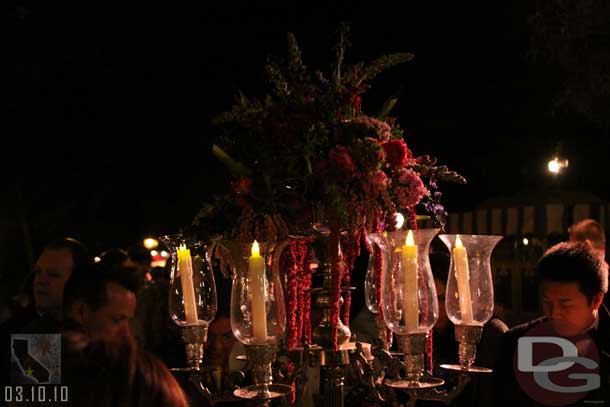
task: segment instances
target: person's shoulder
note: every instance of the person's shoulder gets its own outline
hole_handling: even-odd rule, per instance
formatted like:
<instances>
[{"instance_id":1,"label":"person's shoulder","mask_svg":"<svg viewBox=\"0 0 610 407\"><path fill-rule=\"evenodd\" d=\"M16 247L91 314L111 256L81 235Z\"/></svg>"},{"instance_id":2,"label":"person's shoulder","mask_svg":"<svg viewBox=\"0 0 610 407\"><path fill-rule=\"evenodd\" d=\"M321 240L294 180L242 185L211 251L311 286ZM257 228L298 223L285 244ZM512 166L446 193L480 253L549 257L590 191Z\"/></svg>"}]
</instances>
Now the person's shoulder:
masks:
<instances>
[{"instance_id":1,"label":"person's shoulder","mask_svg":"<svg viewBox=\"0 0 610 407\"><path fill-rule=\"evenodd\" d=\"M599 322L597 331L597 335L601 340L604 344L606 346L610 347L610 312L606 306L602 304L598 312L599 318Z\"/></svg>"},{"instance_id":2,"label":"person's shoulder","mask_svg":"<svg viewBox=\"0 0 610 407\"><path fill-rule=\"evenodd\" d=\"M33 334L59 334L61 331L61 322L56 318L52 316L48 315L44 315L36 318L21 328L20 333Z\"/></svg>"},{"instance_id":3,"label":"person's shoulder","mask_svg":"<svg viewBox=\"0 0 610 407\"><path fill-rule=\"evenodd\" d=\"M140 364L142 362L146 363L150 363L155 364L162 361L156 355L149 351L140 347L136 347L138 348L133 350L136 352L136 358Z\"/></svg>"},{"instance_id":4,"label":"person's shoulder","mask_svg":"<svg viewBox=\"0 0 610 407\"><path fill-rule=\"evenodd\" d=\"M33 308L25 308L17 311L10 317L4 321L0 325L0 333L9 334L14 334L19 333L27 326L40 317L38 315Z\"/></svg>"},{"instance_id":5,"label":"person's shoulder","mask_svg":"<svg viewBox=\"0 0 610 407\"><path fill-rule=\"evenodd\" d=\"M484 326L484 330L491 333L497 333L502 334L507 331L509 330L509 329L505 322L503 321L498 317L492 317Z\"/></svg>"},{"instance_id":6,"label":"person's shoulder","mask_svg":"<svg viewBox=\"0 0 610 407\"><path fill-rule=\"evenodd\" d=\"M505 337L511 339L516 339L524 335L528 330L537 325L547 320L548 319L544 316L532 320L515 326L507 330L504 334Z\"/></svg>"},{"instance_id":7,"label":"person's shoulder","mask_svg":"<svg viewBox=\"0 0 610 407\"><path fill-rule=\"evenodd\" d=\"M138 394L139 406L169 406L184 407L188 406L186 397L180 385L167 366L156 356L152 353L148 351L140 349L136 349L136 365L134 386L134 391Z\"/></svg>"},{"instance_id":8,"label":"person's shoulder","mask_svg":"<svg viewBox=\"0 0 610 407\"><path fill-rule=\"evenodd\" d=\"M152 373L153 374L158 377L164 377L171 376L171 372L169 369L161 359L151 352L144 349L138 347L137 349L134 349L135 354L135 358L137 362L137 367L138 371L146 377L150 377Z\"/></svg>"}]
</instances>

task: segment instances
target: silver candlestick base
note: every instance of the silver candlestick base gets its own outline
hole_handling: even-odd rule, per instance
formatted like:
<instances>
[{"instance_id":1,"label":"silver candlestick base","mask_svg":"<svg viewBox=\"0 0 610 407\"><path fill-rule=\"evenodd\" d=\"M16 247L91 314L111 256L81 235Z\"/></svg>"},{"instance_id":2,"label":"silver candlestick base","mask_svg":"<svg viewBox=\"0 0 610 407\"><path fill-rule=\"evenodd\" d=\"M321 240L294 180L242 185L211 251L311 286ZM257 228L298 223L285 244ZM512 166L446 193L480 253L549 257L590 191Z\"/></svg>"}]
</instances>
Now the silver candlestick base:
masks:
<instances>
[{"instance_id":1,"label":"silver candlestick base","mask_svg":"<svg viewBox=\"0 0 610 407\"><path fill-rule=\"evenodd\" d=\"M417 333L399 336L404 354L404 365L406 372L405 377L386 381L386 385L393 388L410 389L420 389L440 386L444 384L444 380L424 375L424 355L426 351L427 333Z\"/></svg>"},{"instance_id":2,"label":"silver candlestick base","mask_svg":"<svg viewBox=\"0 0 610 407\"><path fill-rule=\"evenodd\" d=\"M476 348L481 339L483 327L481 326L467 325L455 325L455 338L459 345L458 358L459 356L459 364L442 364L441 367L445 369L464 372L481 373L491 373L493 369L475 366L473 365L476 357Z\"/></svg>"},{"instance_id":3,"label":"silver candlestick base","mask_svg":"<svg viewBox=\"0 0 610 407\"><path fill-rule=\"evenodd\" d=\"M252 375L253 385L242 388L236 389L233 394L237 397L244 399L257 400L267 400L288 394L292 391L292 387L287 385L273 383L272 370L272 363L275 359L276 353L275 347L268 345L246 345L246 352L247 358L252 368Z\"/></svg>"},{"instance_id":4,"label":"silver candlestick base","mask_svg":"<svg viewBox=\"0 0 610 407\"><path fill-rule=\"evenodd\" d=\"M186 352L187 368L182 370L190 370L199 371L201 368L204 352L204 345L207 340L208 326L207 322L200 321L200 323L192 325L185 325L181 327L182 338L186 346Z\"/></svg>"}]
</instances>

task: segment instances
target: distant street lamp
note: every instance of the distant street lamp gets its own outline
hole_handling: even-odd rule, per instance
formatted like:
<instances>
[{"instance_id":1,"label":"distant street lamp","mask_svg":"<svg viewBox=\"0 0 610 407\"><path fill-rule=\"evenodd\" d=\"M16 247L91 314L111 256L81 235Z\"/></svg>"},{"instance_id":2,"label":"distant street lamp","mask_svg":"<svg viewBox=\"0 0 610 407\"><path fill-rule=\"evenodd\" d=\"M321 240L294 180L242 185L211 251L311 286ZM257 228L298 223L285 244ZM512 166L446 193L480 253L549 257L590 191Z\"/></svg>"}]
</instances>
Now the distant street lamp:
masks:
<instances>
[{"instance_id":1,"label":"distant street lamp","mask_svg":"<svg viewBox=\"0 0 610 407\"><path fill-rule=\"evenodd\" d=\"M564 169L568 167L569 163L570 162L566 159L561 159L557 156L556 156L551 160L547 164L549 172L555 175L557 175L561 173Z\"/></svg>"}]
</instances>

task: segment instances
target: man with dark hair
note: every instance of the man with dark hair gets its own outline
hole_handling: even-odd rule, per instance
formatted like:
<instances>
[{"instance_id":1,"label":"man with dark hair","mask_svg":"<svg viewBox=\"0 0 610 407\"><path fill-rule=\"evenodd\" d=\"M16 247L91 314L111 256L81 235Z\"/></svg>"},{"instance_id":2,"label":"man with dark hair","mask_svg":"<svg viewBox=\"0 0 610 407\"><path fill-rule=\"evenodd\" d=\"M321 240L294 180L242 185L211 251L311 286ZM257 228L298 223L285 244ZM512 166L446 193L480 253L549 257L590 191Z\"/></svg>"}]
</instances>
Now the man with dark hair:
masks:
<instances>
[{"instance_id":1,"label":"man with dark hair","mask_svg":"<svg viewBox=\"0 0 610 407\"><path fill-rule=\"evenodd\" d=\"M129 322L134 316L136 305L136 296L141 280L136 269L116 262L99 262L90 271L89 276L77 275L70 278L66 285L64 297L64 326L62 348L62 381L74 391L72 402L76 405L86 405L173 406L186 407L188 403L183 391L164 363L150 353L139 348L131 332Z\"/></svg>"},{"instance_id":2,"label":"man with dark hair","mask_svg":"<svg viewBox=\"0 0 610 407\"><path fill-rule=\"evenodd\" d=\"M15 314L0 327L1 344L3 349L10 349L11 339L11 334L50 334L59 333L61 328L61 319L62 301L65 284L68 279L82 274L86 275L92 263L89 256L87 247L77 240L70 237L52 241L45 246L35 264L30 286L23 289L32 292L33 302L30 307L18 310ZM11 356L10 352L0 352L0 365L5 366L11 365L10 372L13 377L20 381L19 370ZM7 369L4 374L9 374Z\"/></svg>"},{"instance_id":3,"label":"man with dark hair","mask_svg":"<svg viewBox=\"0 0 610 407\"><path fill-rule=\"evenodd\" d=\"M139 281L135 269L119 265L97 264L87 276L81 275L76 275L67 282L64 298L65 319L67 328L75 322L91 341L117 342L123 342L132 336L129 326L129 322L133 317L136 305L136 293L139 287Z\"/></svg>"},{"instance_id":4,"label":"man with dark hair","mask_svg":"<svg viewBox=\"0 0 610 407\"><path fill-rule=\"evenodd\" d=\"M64 238L50 242L45 246L35 264L29 285L24 287L24 291L31 292L33 301L30 306L16 311L0 328L0 332L7 334L18 333L58 333L64 287L69 277L74 274L79 274L85 271L92 262L88 254L88 250L84 244L73 238Z\"/></svg>"},{"instance_id":5,"label":"man with dark hair","mask_svg":"<svg viewBox=\"0 0 610 407\"><path fill-rule=\"evenodd\" d=\"M33 282L33 286L34 302L37 312L41 315L47 314L52 315L56 318L60 316L64 287L69 277L73 274L79 273L91 263L87 248L80 242L72 238L66 238L54 241L46 245L37 261L34 270L35 274Z\"/></svg>"},{"instance_id":6,"label":"man with dark hair","mask_svg":"<svg viewBox=\"0 0 610 407\"><path fill-rule=\"evenodd\" d=\"M538 263L536 271L544 316L535 320L512 328L504 335L500 361L496 369L496 393L502 402L518 405L536 405L531 396L530 389L517 382L517 374L525 372L516 364L519 338L532 336L531 332L547 328L544 324L548 323L553 337L570 340L577 343L589 337L597 348L596 356L599 360L600 387L589 392L584 403L610 403L609 387L610 347L610 312L601 302L608 288L608 277L599 257L589 244L565 242L556 245L547 250ZM537 358L536 348L532 348L531 363L539 363L532 361ZM557 392L550 395L560 398L566 395ZM572 387L581 384L576 382L569 383ZM538 385L540 378L535 378Z\"/></svg>"}]
</instances>

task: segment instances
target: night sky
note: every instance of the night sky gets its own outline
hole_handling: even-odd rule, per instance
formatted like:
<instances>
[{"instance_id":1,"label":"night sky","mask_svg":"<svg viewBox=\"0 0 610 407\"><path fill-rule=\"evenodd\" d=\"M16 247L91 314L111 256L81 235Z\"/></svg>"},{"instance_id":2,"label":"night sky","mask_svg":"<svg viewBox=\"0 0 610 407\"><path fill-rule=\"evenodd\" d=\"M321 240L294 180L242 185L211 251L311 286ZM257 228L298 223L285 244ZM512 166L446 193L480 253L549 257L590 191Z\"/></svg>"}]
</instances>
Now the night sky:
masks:
<instances>
[{"instance_id":1,"label":"night sky","mask_svg":"<svg viewBox=\"0 0 610 407\"><path fill-rule=\"evenodd\" d=\"M389 52L413 52L416 59L382 74L363 97L363 109L372 114L387 97L400 89L400 101L393 112L406 134L405 140L416 155L431 154L469 180L466 186L444 185L447 210L470 210L483 200L552 185L544 167L560 141L571 165L561 187L588 190L607 200L610 187L604 169L608 150L607 130L578 113L553 111L553 101L564 80L553 64L532 60L528 16L532 2L401 2L397 3L347 2L332 6L272 4L255 6L244 2L201 2L197 5L172 3L130 5L125 2L16 2L11 17L11 44L4 58L14 70L8 91L11 125L3 133L13 143L3 151L11 163L6 188L2 191L10 219L21 219L34 248L54 237L68 235L80 238L95 249L128 245L149 234L174 233L192 220L201 204L222 189L223 169L210 153L211 117L230 108L235 94L264 95L263 68L268 55L285 56L287 31L296 34L306 65L327 72L333 60L334 33L341 21L352 22L352 36L346 62L368 61Z\"/></svg>"}]
</instances>

